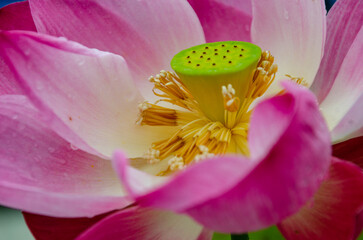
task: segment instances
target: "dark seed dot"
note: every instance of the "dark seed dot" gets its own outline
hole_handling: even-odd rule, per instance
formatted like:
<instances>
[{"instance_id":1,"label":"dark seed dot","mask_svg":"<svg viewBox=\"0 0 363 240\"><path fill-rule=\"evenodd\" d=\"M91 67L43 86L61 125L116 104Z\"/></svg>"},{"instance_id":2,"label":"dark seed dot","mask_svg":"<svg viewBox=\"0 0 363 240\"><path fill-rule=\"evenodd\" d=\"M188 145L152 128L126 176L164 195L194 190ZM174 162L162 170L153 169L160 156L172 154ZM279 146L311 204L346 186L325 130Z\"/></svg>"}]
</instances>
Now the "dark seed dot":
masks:
<instances>
[{"instance_id":1,"label":"dark seed dot","mask_svg":"<svg viewBox=\"0 0 363 240\"><path fill-rule=\"evenodd\" d=\"M223 44L220 46L225 47L225 45Z\"/></svg>"},{"instance_id":2,"label":"dark seed dot","mask_svg":"<svg viewBox=\"0 0 363 240\"><path fill-rule=\"evenodd\" d=\"M232 61L229 61L229 63L232 63Z\"/></svg>"},{"instance_id":3,"label":"dark seed dot","mask_svg":"<svg viewBox=\"0 0 363 240\"><path fill-rule=\"evenodd\" d=\"M188 61L188 63L191 63L191 61Z\"/></svg>"},{"instance_id":4,"label":"dark seed dot","mask_svg":"<svg viewBox=\"0 0 363 240\"><path fill-rule=\"evenodd\" d=\"M244 55L240 54L239 57L242 57Z\"/></svg>"},{"instance_id":5,"label":"dark seed dot","mask_svg":"<svg viewBox=\"0 0 363 240\"><path fill-rule=\"evenodd\" d=\"M234 48L238 48L237 47L235 44Z\"/></svg>"},{"instance_id":6,"label":"dark seed dot","mask_svg":"<svg viewBox=\"0 0 363 240\"><path fill-rule=\"evenodd\" d=\"M203 54L206 54L206 52L203 52Z\"/></svg>"},{"instance_id":7,"label":"dark seed dot","mask_svg":"<svg viewBox=\"0 0 363 240\"><path fill-rule=\"evenodd\" d=\"M216 53L213 55L218 55L218 53Z\"/></svg>"},{"instance_id":8,"label":"dark seed dot","mask_svg":"<svg viewBox=\"0 0 363 240\"><path fill-rule=\"evenodd\" d=\"M200 56L200 58L203 58L203 56Z\"/></svg>"},{"instance_id":9,"label":"dark seed dot","mask_svg":"<svg viewBox=\"0 0 363 240\"><path fill-rule=\"evenodd\" d=\"M230 50L227 50L227 52L230 52Z\"/></svg>"},{"instance_id":10,"label":"dark seed dot","mask_svg":"<svg viewBox=\"0 0 363 240\"><path fill-rule=\"evenodd\" d=\"M190 57L191 56L187 56L188 60Z\"/></svg>"},{"instance_id":11,"label":"dark seed dot","mask_svg":"<svg viewBox=\"0 0 363 240\"><path fill-rule=\"evenodd\" d=\"M207 60L211 60L211 58L207 58Z\"/></svg>"},{"instance_id":12,"label":"dark seed dot","mask_svg":"<svg viewBox=\"0 0 363 240\"><path fill-rule=\"evenodd\" d=\"M218 51L218 49L214 49L214 51Z\"/></svg>"},{"instance_id":13,"label":"dark seed dot","mask_svg":"<svg viewBox=\"0 0 363 240\"><path fill-rule=\"evenodd\" d=\"M223 56L223 58L226 58L226 56Z\"/></svg>"},{"instance_id":14,"label":"dark seed dot","mask_svg":"<svg viewBox=\"0 0 363 240\"><path fill-rule=\"evenodd\" d=\"M205 49L209 49L208 45L207 47L206 45Z\"/></svg>"},{"instance_id":15,"label":"dark seed dot","mask_svg":"<svg viewBox=\"0 0 363 240\"><path fill-rule=\"evenodd\" d=\"M215 63L211 64L214 66L217 64Z\"/></svg>"},{"instance_id":16,"label":"dark seed dot","mask_svg":"<svg viewBox=\"0 0 363 240\"><path fill-rule=\"evenodd\" d=\"M244 50L242 47L241 51L245 51Z\"/></svg>"},{"instance_id":17,"label":"dark seed dot","mask_svg":"<svg viewBox=\"0 0 363 240\"><path fill-rule=\"evenodd\" d=\"M200 64L196 64L197 67L201 65Z\"/></svg>"},{"instance_id":18,"label":"dark seed dot","mask_svg":"<svg viewBox=\"0 0 363 240\"><path fill-rule=\"evenodd\" d=\"M192 50L192 53L196 53L195 49L193 52Z\"/></svg>"}]
</instances>

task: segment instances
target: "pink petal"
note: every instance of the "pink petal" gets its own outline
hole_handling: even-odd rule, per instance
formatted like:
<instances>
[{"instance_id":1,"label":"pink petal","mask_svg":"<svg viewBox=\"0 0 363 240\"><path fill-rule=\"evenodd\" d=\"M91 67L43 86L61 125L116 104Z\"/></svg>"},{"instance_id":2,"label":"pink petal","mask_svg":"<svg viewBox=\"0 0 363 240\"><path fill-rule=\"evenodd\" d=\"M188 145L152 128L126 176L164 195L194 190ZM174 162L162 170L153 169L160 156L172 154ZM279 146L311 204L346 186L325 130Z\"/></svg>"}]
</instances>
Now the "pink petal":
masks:
<instances>
[{"instance_id":1,"label":"pink petal","mask_svg":"<svg viewBox=\"0 0 363 240\"><path fill-rule=\"evenodd\" d=\"M338 74L340 68L353 42L361 27L363 20L363 2L354 0L341 0L336 2L327 14L327 36L324 54L320 67L313 84L311 88L316 95L319 102L323 101L331 89Z\"/></svg>"},{"instance_id":2,"label":"pink petal","mask_svg":"<svg viewBox=\"0 0 363 240\"><path fill-rule=\"evenodd\" d=\"M356 112L349 112L351 108L355 108L354 104L358 104L356 107L362 106L363 96L362 98L363 88L363 75L361 57L363 54L363 28L361 28L345 57L332 87L323 102L320 104L321 110L328 124L329 128L334 131L338 124L343 120L347 113L352 116L348 116L353 119L353 123L351 125L353 129L357 130L362 127L362 121L358 121L362 116ZM340 135L349 135L353 130L348 128L349 132L341 132ZM332 140L338 140L337 138ZM336 130L341 131L341 129Z\"/></svg>"},{"instance_id":3,"label":"pink petal","mask_svg":"<svg viewBox=\"0 0 363 240\"><path fill-rule=\"evenodd\" d=\"M122 57L109 53L87 48L76 43L62 39L29 32L3 32L0 39L2 43L0 47L11 65L27 95L42 111L46 115L47 121L56 132L79 148L89 151L95 149L103 155L110 156L115 148L125 148L129 156L141 156L158 137L163 137L163 131L169 133L168 128L149 130L150 128L141 127L135 124L138 114L138 105L143 99L134 85L126 64ZM74 137L75 133L78 138Z\"/></svg>"},{"instance_id":4,"label":"pink petal","mask_svg":"<svg viewBox=\"0 0 363 240\"><path fill-rule=\"evenodd\" d=\"M0 95L11 94L21 94L22 92L21 88L18 84L15 76L9 68L2 58L0 58Z\"/></svg>"},{"instance_id":5,"label":"pink petal","mask_svg":"<svg viewBox=\"0 0 363 240\"><path fill-rule=\"evenodd\" d=\"M0 29L3 30L21 30L36 31L36 29L30 10L29 5L30 4L26 1L22 2L19 2L10 4L0 9Z\"/></svg>"},{"instance_id":6,"label":"pink petal","mask_svg":"<svg viewBox=\"0 0 363 240\"><path fill-rule=\"evenodd\" d=\"M84 231L96 223L110 214L108 213L96 216L92 218L56 218L39 215L23 212L24 217L27 225L34 237L38 240L73 240Z\"/></svg>"},{"instance_id":7,"label":"pink petal","mask_svg":"<svg viewBox=\"0 0 363 240\"><path fill-rule=\"evenodd\" d=\"M323 55L323 50L325 38L325 8L323 0L296 1L288 0L252 0L253 17L251 33L253 42L265 50L269 50L274 57L275 55L275 61L278 65L279 70L276 79L269 89L269 93L277 93L280 89L279 81L286 78L285 73L297 77L302 77L306 83L310 86L313 81Z\"/></svg>"},{"instance_id":8,"label":"pink petal","mask_svg":"<svg viewBox=\"0 0 363 240\"><path fill-rule=\"evenodd\" d=\"M44 215L66 217L74 217L91 216L122 207L130 202L124 198L119 181L112 168L110 161L104 160L79 150L73 150L69 144L47 128L39 119L39 113L32 107L24 96L10 95L0 96L0 204L6 206Z\"/></svg>"},{"instance_id":9,"label":"pink petal","mask_svg":"<svg viewBox=\"0 0 363 240\"><path fill-rule=\"evenodd\" d=\"M359 98L355 102L353 105L344 116L340 121L336 127L332 130L332 138L334 142L340 141L356 137L363 136L363 113L362 115L361 111L363 108L363 94L361 94ZM336 104L338 105L340 101L337 98L337 102Z\"/></svg>"},{"instance_id":10,"label":"pink petal","mask_svg":"<svg viewBox=\"0 0 363 240\"><path fill-rule=\"evenodd\" d=\"M239 156L230 156L216 157L189 167L166 181L143 173L128 167L124 156L120 153L115 154L114 165L127 189L141 206L155 207L174 211L180 213L186 213L208 228L223 232L247 232L263 228L278 222L287 216L297 211L314 193L319 186L330 164L330 140L329 133L320 114L313 94L302 88L286 83L285 86L287 94L269 99L259 104L255 110L252 119L249 138L252 160ZM260 128L266 130L260 133Z\"/></svg>"},{"instance_id":11,"label":"pink petal","mask_svg":"<svg viewBox=\"0 0 363 240\"><path fill-rule=\"evenodd\" d=\"M35 23L39 32L45 33L57 36L63 36L86 46L122 55L126 60L132 71L138 86L144 90L146 94L151 94L151 85L148 81L148 77L153 74L157 74L162 69L170 69L170 62L173 56L183 49L205 42L202 28L195 13L185 0L157 0L151 1L143 0L139 1L129 0L121 2L117 0L89 1L74 1L58 0L54 1L42 0L30 0L30 4Z\"/></svg>"},{"instance_id":12,"label":"pink petal","mask_svg":"<svg viewBox=\"0 0 363 240\"><path fill-rule=\"evenodd\" d=\"M350 163L342 161L334 160L331 166L328 178L323 183L311 201L307 204L296 214L288 218L281 223L279 227L286 239L297 240L313 239L326 240L336 239L343 240L351 240L355 231L356 215L363 206L363 175L362 170Z\"/></svg>"},{"instance_id":13,"label":"pink petal","mask_svg":"<svg viewBox=\"0 0 363 240\"><path fill-rule=\"evenodd\" d=\"M334 156L341 159L350 161L356 164L363 169L363 147L362 149L363 143L363 137L358 137L333 145L333 156Z\"/></svg>"},{"instance_id":14,"label":"pink petal","mask_svg":"<svg viewBox=\"0 0 363 240\"><path fill-rule=\"evenodd\" d=\"M23 30L36 31L36 29L30 11L29 4L26 0L25 2L21 2L10 4L0 9L0 30ZM14 75L9 68L2 58L0 58L0 95L7 94L17 94L21 93L20 88L17 83Z\"/></svg>"},{"instance_id":15,"label":"pink petal","mask_svg":"<svg viewBox=\"0 0 363 240\"><path fill-rule=\"evenodd\" d=\"M198 16L203 28L206 39L207 42L226 41L246 41L251 42L250 31L252 18L251 15L251 1L219 0L187 0L191 5Z\"/></svg>"},{"instance_id":16,"label":"pink petal","mask_svg":"<svg viewBox=\"0 0 363 240\"><path fill-rule=\"evenodd\" d=\"M213 236L214 232L210 230L204 228L200 235L199 236L197 240L211 240Z\"/></svg>"},{"instance_id":17,"label":"pink petal","mask_svg":"<svg viewBox=\"0 0 363 240\"><path fill-rule=\"evenodd\" d=\"M188 217L169 212L136 207L132 207L115 213L107 217L99 222L79 236L76 240L90 240L88 239L96 240L113 239L132 240L136 239L149 240L161 240L165 239L186 240L196 240L202 232L203 228Z\"/></svg>"}]
</instances>

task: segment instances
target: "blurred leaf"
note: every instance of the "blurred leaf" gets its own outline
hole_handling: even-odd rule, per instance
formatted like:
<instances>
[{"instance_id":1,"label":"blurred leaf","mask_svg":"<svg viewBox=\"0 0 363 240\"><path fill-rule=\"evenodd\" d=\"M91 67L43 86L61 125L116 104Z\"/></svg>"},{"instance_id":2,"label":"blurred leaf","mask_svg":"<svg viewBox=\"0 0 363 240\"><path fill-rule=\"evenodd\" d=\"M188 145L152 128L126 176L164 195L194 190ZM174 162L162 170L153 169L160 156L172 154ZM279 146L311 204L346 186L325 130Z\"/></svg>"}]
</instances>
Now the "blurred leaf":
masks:
<instances>
[{"instance_id":1,"label":"blurred leaf","mask_svg":"<svg viewBox=\"0 0 363 240\"><path fill-rule=\"evenodd\" d=\"M230 234L214 233L212 240L231 240Z\"/></svg>"},{"instance_id":2,"label":"blurred leaf","mask_svg":"<svg viewBox=\"0 0 363 240\"><path fill-rule=\"evenodd\" d=\"M357 240L363 240L363 230L361 234Z\"/></svg>"},{"instance_id":3,"label":"blurred leaf","mask_svg":"<svg viewBox=\"0 0 363 240\"><path fill-rule=\"evenodd\" d=\"M272 226L272 227L260 231L254 232L252 232L248 234L250 240L285 240L285 239L281 234L277 227L276 226ZM231 238L229 234L215 233L212 240L231 240ZM363 239L359 239L359 240L363 240Z\"/></svg>"},{"instance_id":4,"label":"blurred leaf","mask_svg":"<svg viewBox=\"0 0 363 240\"><path fill-rule=\"evenodd\" d=\"M280 232L276 226L273 226L271 227L260 231L254 232L249 233L250 240L285 240L285 239Z\"/></svg>"}]
</instances>

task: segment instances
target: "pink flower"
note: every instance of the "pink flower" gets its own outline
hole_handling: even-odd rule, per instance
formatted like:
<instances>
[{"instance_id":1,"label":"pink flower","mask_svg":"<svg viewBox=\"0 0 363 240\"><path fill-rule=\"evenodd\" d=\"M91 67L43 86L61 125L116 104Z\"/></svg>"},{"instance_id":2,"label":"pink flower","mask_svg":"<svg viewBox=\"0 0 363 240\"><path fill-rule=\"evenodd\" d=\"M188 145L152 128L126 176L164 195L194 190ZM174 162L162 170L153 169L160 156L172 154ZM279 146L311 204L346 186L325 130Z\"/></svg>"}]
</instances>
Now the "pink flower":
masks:
<instances>
[{"instance_id":1,"label":"pink flower","mask_svg":"<svg viewBox=\"0 0 363 240\"><path fill-rule=\"evenodd\" d=\"M36 30L41 34L25 31L3 31L0 35L1 72L0 99L0 204L47 216L79 219L59 219L26 214L26 219L34 234L40 239L49 237L49 227L63 239L72 239L85 230L77 239L210 239L211 230L227 232L244 232L257 230L277 223L287 239L351 239L360 226L356 216L362 208L362 195L363 179L361 170L354 165L331 157L331 139L313 94L307 90L288 82L283 84L285 93L262 101L255 108L250 122L248 140L250 156L228 155L218 156L187 167L183 170L167 177L155 177L159 173L168 168L166 159L153 165L140 158L154 142L170 138L176 127L136 125L138 106L144 99L155 99L148 77L163 69L170 69L170 59L181 50L204 42L232 40L252 41L275 55L279 70L267 94L280 92L280 82L288 74L308 86L314 82L311 88L319 100L321 111L327 121L334 143L362 135L362 114L358 111L362 105L362 71L359 57L362 53L362 33L361 28L362 2L353 0L340 0L328 15L327 38L325 46L325 11L322 1L254 0L250 6L247 1L191 0L187 2L182 0L126 1L108 1L32 0L28 2L15 4L3 9L0 15L2 29ZM23 25L2 16L10 13L24 13ZM91 219L79 217L90 217L113 210L117 211ZM67 37L71 40L53 37L49 35ZM51 223L44 225L44 218Z\"/></svg>"}]
</instances>

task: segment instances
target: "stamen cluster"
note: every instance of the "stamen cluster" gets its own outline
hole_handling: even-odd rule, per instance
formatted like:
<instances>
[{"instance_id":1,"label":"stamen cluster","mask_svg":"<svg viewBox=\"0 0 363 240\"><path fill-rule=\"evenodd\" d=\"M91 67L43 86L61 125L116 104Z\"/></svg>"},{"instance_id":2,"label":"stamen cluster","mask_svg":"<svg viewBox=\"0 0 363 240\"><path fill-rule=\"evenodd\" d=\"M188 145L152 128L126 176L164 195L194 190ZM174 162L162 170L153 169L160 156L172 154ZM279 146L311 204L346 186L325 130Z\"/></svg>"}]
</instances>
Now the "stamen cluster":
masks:
<instances>
[{"instance_id":1,"label":"stamen cluster","mask_svg":"<svg viewBox=\"0 0 363 240\"><path fill-rule=\"evenodd\" d=\"M176 170L184 169L187 165L217 155L224 154L228 152L249 155L247 136L251 112L250 105L256 98L262 96L274 79L277 69L277 65L273 64L274 58L269 52L265 51L262 54L249 85L247 93L243 100L235 95L235 90L232 85L222 86L221 93L221 99L224 103L225 112L224 119L224 123L217 121L213 121L206 117L199 107L198 103L187 88L176 74L171 72L162 70L158 75L149 77L149 81L154 83L153 93L160 98L154 103L144 102L139 105L140 114L137 123L141 125L160 126L175 126L175 131L170 138L154 142L150 148L145 154L147 161L152 164L167 159L168 163L168 168L158 174L161 175L166 175Z\"/></svg>"}]
</instances>

